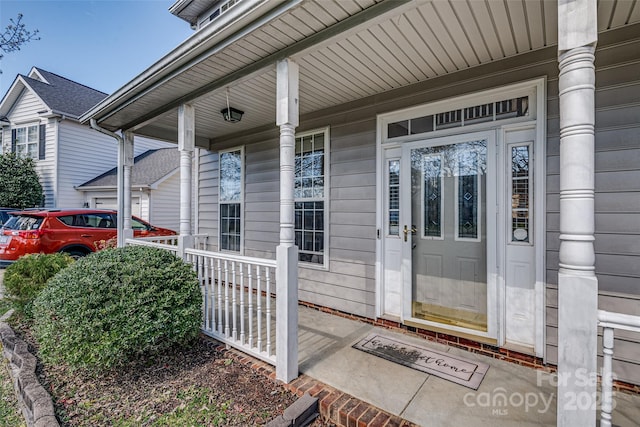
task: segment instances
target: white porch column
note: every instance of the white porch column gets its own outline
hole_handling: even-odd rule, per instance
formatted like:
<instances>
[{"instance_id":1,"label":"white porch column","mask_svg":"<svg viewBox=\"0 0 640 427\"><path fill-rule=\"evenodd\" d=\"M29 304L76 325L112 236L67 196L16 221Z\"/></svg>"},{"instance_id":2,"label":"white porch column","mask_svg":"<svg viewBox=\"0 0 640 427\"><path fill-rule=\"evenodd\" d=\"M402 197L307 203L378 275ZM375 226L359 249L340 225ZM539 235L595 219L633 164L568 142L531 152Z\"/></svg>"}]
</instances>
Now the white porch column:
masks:
<instances>
[{"instance_id":1,"label":"white porch column","mask_svg":"<svg viewBox=\"0 0 640 427\"><path fill-rule=\"evenodd\" d=\"M118 212L117 219L118 247L124 247L126 238L133 238L133 231L131 225L131 172L134 162L134 133L126 130L123 134L124 138L119 144L118 159L118 172L117 176L118 186L117 192Z\"/></svg>"},{"instance_id":2,"label":"white porch column","mask_svg":"<svg viewBox=\"0 0 640 427\"><path fill-rule=\"evenodd\" d=\"M596 0L558 0L558 32L560 121L560 240L558 290L558 375L557 426L596 426L595 404L596 400L598 283L595 275L594 226L594 166L595 78L594 55L597 38L597 13ZM575 406L575 402L584 402L584 396L589 396L589 404Z\"/></svg>"},{"instance_id":3,"label":"white porch column","mask_svg":"<svg viewBox=\"0 0 640 427\"><path fill-rule=\"evenodd\" d=\"M298 125L299 118L298 99L298 80L299 72L298 65L287 58L277 63L277 112L276 123L280 128L280 242L276 252L277 265L276 274L276 378L287 383L298 377L298 249L295 245L294 230L294 174L295 152L295 129Z\"/></svg>"},{"instance_id":4,"label":"white porch column","mask_svg":"<svg viewBox=\"0 0 640 427\"><path fill-rule=\"evenodd\" d=\"M180 254L184 257L184 250L193 247L193 242L191 218L192 194L192 159L195 146L195 116L194 107L189 104L184 104L179 106L178 111L178 147L180 154L180 203L179 236L178 245Z\"/></svg>"}]
</instances>

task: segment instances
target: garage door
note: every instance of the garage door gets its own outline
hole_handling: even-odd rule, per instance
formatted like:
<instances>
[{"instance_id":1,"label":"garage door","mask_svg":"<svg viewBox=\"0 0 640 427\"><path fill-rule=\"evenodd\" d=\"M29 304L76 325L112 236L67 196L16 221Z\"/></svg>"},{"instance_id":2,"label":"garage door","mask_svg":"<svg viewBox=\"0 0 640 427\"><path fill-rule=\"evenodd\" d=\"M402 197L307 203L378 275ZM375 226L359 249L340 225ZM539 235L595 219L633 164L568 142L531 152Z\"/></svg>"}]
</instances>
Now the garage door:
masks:
<instances>
[{"instance_id":1,"label":"garage door","mask_svg":"<svg viewBox=\"0 0 640 427\"><path fill-rule=\"evenodd\" d=\"M117 198L95 198L95 208L100 209L110 209L117 210ZM139 217L141 217L141 212L140 197L134 197L131 199L132 205L131 203L132 215Z\"/></svg>"}]
</instances>

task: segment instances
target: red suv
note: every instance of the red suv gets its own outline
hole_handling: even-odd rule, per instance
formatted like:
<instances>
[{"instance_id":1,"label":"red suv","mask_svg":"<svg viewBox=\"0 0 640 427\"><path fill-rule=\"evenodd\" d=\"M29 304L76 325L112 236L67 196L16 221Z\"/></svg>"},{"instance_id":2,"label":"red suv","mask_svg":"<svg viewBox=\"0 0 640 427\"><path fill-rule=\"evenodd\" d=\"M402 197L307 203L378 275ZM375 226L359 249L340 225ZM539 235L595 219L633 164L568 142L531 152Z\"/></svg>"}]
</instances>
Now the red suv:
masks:
<instances>
[{"instance_id":1,"label":"red suv","mask_svg":"<svg viewBox=\"0 0 640 427\"><path fill-rule=\"evenodd\" d=\"M116 224L116 211L110 210L83 209L65 210L51 209L53 210L32 210L12 212L12 216L0 230L0 267L7 266L23 255L33 253L46 253L65 252L74 257L80 257L96 251L96 244L102 240L106 241L117 235ZM135 237L146 237L176 235L175 231L154 226L134 216L131 221Z\"/></svg>"}]
</instances>

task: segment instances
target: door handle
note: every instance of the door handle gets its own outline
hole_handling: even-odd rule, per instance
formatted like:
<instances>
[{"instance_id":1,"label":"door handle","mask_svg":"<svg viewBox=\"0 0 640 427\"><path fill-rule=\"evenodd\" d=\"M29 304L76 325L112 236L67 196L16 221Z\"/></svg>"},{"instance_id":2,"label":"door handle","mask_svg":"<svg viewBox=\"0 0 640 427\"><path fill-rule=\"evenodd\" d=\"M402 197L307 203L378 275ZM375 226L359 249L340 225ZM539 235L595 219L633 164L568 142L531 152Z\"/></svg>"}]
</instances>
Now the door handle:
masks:
<instances>
[{"instance_id":1,"label":"door handle","mask_svg":"<svg viewBox=\"0 0 640 427\"><path fill-rule=\"evenodd\" d=\"M403 231L404 235L404 241L407 242L408 240L408 234L410 231L412 235L415 235L417 231L417 228L414 226L410 227L412 228L410 230L407 225L404 225Z\"/></svg>"}]
</instances>

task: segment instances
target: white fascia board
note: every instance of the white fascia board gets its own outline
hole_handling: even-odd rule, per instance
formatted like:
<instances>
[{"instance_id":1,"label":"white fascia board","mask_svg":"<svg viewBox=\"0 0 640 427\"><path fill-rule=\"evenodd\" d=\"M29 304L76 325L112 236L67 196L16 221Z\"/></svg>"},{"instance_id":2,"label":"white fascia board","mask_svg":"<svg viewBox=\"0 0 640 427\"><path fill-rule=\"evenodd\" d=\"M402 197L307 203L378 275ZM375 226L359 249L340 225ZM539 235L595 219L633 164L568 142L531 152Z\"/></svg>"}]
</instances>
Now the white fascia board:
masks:
<instances>
[{"instance_id":1,"label":"white fascia board","mask_svg":"<svg viewBox=\"0 0 640 427\"><path fill-rule=\"evenodd\" d=\"M247 4L245 13L225 25L210 25L196 32L177 47L132 80L104 100L82 115L79 119L83 123L94 117L100 122L104 115L110 113L114 109L142 95L148 90L161 85L165 78L186 64L204 54L204 58L215 54L217 45L228 43L228 38L243 31L248 33L266 24L299 4L303 0L244 0ZM277 16L268 15L268 12L286 2L288 3ZM266 22L259 18L267 16Z\"/></svg>"},{"instance_id":2,"label":"white fascia board","mask_svg":"<svg viewBox=\"0 0 640 427\"><path fill-rule=\"evenodd\" d=\"M3 98L0 102L0 116L8 116L9 113L22 92L27 86L25 80L21 75L17 75L14 81L10 87L5 94Z\"/></svg>"},{"instance_id":3,"label":"white fascia board","mask_svg":"<svg viewBox=\"0 0 640 427\"><path fill-rule=\"evenodd\" d=\"M28 75L28 77L33 78L47 84L51 84L46 79L39 71L34 65ZM32 76L36 76L38 78L36 78Z\"/></svg>"}]
</instances>

